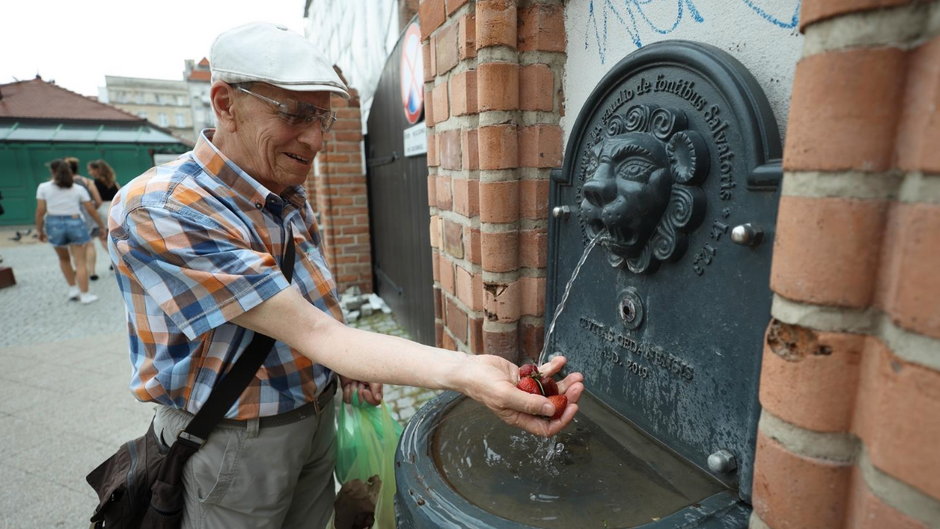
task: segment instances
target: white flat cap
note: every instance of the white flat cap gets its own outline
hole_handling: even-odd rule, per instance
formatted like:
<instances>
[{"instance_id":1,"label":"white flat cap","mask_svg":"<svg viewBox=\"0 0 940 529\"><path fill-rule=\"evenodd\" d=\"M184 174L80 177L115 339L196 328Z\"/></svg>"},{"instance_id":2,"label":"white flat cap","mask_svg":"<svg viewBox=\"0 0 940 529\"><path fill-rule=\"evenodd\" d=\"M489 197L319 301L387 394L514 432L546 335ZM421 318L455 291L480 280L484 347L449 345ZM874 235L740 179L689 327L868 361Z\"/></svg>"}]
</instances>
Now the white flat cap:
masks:
<instances>
[{"instance_id":1,"label":"white flat cap","mask_svg":"<svg viewBox=\"0 0 940 529\"><path fill-rule=\"evenodd\" d=\"M325 91L336 93L347 99L349 95L346 87L331 65L313 44L300 35L281 26L261 22L246 24L223 32L215 39L210 52L210 66L213 82L220 81L231 83L254 82L264 82L287 90L308 92Z\"/></svg>"}]
</instances>

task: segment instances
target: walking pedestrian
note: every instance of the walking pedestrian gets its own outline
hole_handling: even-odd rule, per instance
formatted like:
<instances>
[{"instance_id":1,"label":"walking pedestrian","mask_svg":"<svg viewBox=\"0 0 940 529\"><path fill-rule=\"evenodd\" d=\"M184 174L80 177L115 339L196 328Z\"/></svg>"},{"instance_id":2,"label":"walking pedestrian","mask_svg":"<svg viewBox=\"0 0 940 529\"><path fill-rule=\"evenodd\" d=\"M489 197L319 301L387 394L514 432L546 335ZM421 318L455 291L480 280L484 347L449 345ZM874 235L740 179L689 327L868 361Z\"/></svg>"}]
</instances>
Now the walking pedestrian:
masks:
<instances>
[{"instance_id":1,"label":"walking pedestrian","mask_svg":"<svg viewBox=\"0 0 940 529\"><path fill-rule=\"evenodd\" d=\"M68 285L67 300L78 300L84 305L95 301L99 298L88 291L88 276L85 246L90 242L90 236L81 213L83 209L96 219L99 227L104 228L103 223L97 217L92 200L86 188L74 184L74 176L68 163L63 160L55 160L50 163L52 179L39 185L37 189L37 208L35 214L35 222L40 241L51 243L58 257L60 269ZM102 228L101 237L105 236Z\"/></svg>"},{"instance_id":2,"label":"walking pedestrian","mask_svg":"<svg viewBox=\"0 0 940 529\"><path fill-rule=\"evenodd\" d=\"M210 49L211 99L218 127L202 131L193 150L173 162L156 167L125 185L115 196L109 219L111 257L127 308L132 365L131 389L138 400L158 403L152 428L163 442L170 445L205 402L212 389L243 352L256 331L277 340L257 375L184 469L184 528L323 528L330 516L334 498L334 407L330 401L338 383L346 400L354 393L373 406L381 403L383 383L456 390L484 404L507 423L544 436L555 434L572 421L583 386L581 373L571 373L557 384L570 403L559 419L549 419L556 409L546 397L517 390L518 366L498 356L462 354L345 326L334 281L325 261L315 216L303 188L334 119L330 96L349 97L345 86L331 66L305 37L271 24L247 24L220 34ZM296 246L293 281L288 284L280 269L287 247ZM557 373L566 361L558 356L544 367L549 374Z\"/></svg>"},{"instance_id":3,"label":"walking pedestrian","mask_svg":"<svg viewBox=\"0 0 940 529\"><path fill-rule=\"evenodd\" d=\"M120 184L116 181L116 176L111 166L104 159L99 159L87 163L87 169L88 173L94 181L94 185L99 194L102 203L97 207L98 216L107 227L107 221L108 215L113 198L120 188ZM106 239L100 239L103 250L107 251L107 246Z\"/></svg>"},{"instance_id":4,"label":"walking pedestrian","mask_svg":"<svg viewBox=\"0 0 940 529\"><path fill-rule=\"evenodd\" d=\"M96 212L94 216L97 216L97 209L102 203L102 199L92 179L79 174L79 159L75 157L66 157L65 160L68 164L74 176L75 182L85 188L88 192L92 200ZM86 261L86 265L90 280L95 281L100 277L96 274L96 264L97 254L94 242L90 240L85 249ZM92 216L83 211L82 214L91 239L100 238L99 225Z\"/></svg>"}]
</instances>

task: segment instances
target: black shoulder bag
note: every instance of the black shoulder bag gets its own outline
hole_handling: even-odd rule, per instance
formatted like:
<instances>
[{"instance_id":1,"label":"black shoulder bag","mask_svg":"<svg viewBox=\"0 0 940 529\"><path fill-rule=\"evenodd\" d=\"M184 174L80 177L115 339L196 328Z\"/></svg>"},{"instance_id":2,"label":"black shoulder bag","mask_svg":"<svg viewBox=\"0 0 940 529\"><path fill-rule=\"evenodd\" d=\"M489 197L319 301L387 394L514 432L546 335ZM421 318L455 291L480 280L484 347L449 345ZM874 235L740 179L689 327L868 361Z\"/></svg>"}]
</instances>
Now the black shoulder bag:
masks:
<instances>
[{"instance_id":1,"label":"black shoulder bag","mask_svg":"<svg viewBox=\"0 0 940 529\"><path fill-rule=\"evenodd\" d=\"M205 403L170 447L165 448L154 432L152 421L145 435L126 443L114 454L85 477L87 481L99 496L99 503L91 518L91 528L140 529L179 529L183 513L183 495L182 471L186 462L204 443L216 425L247 386L270 352L275 339L256 333L244 352L214 389ZM292 279L295 253L292 229L288 229L286 250L281 265L283 274L289 283Z\"/></svg>"}]
</instances>

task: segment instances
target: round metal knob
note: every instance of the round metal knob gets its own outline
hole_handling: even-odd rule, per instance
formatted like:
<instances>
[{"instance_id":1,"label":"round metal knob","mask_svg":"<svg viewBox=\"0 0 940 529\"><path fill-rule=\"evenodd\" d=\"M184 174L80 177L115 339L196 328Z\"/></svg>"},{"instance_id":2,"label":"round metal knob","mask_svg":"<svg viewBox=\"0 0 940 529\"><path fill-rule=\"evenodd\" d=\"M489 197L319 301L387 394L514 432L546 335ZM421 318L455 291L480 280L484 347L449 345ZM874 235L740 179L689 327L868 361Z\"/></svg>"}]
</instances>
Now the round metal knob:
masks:
<instances>
[{"instance_id":1,"label":"round metal knob","mask_svg":"<svg viewBox=\"0 0 940 529\"><path fill-rule=\"evenodd\" d=\"M734 227L731 232L731 240L735 243L746 246L756 246L761 242L763 233L760 228L749 223L745 223Z\"/></svg>"},{"instance_id":2,"label":"round metal knob","mask_svg":"<svg viewBox=\"0 0 940 529\"><path fill-rule=\"evenodd\" d=\"M569 216L571 211L569 206L557 206L552 209L552 216L557 219L565 219Z\"/></svg>"},{"instance_id":3,"label":"round metal knob","mask_svg":"<svg viewBox=\"0 0 940 529\"><path fill-rule=\"evenodd\" d=\"M726 474L735 470L737 466L734 455L728 450L721 449L708 456L707 465L712 472Z\"/></svg>"}]
</instances>

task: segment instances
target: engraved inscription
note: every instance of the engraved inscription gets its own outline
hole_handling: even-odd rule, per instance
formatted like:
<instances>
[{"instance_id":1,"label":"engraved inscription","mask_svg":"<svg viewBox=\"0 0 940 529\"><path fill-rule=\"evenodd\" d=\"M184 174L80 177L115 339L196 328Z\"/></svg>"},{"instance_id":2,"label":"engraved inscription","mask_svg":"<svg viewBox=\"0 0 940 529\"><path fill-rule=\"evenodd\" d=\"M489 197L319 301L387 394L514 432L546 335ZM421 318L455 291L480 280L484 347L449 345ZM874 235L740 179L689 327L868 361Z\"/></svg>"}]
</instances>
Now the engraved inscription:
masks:
<instances>
[{"instance_id":1,"label":"engraved inscription","mask_svg":"<svg viewBox=\"0 0 940 529\"><path fill-rule=\"evenodd\" d=\"M649 371L643 371L646 367L637 362L643 361L650 366L658 368L672 375L691 382L695 375L694 368L684 360L670 353L664 351L661 347L651 344L637 341L608 327L602 323L587 317L581 317L578 324L583 329L607 342L614 344L629 353L629 357L623 357L615 351L602 353L607 360L626 368L632 373L645 379L649 376Z\"/></svg>"}]
</instances>

